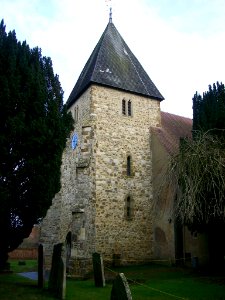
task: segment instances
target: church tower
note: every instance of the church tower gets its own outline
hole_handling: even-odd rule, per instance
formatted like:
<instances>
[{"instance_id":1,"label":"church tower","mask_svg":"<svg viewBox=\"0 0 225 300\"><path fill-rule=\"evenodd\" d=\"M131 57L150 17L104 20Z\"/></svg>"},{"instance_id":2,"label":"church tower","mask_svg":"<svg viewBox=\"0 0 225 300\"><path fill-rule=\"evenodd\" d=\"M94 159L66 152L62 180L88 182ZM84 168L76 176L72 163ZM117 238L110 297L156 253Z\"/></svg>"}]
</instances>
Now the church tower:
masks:
<instances>
[{"instance_id":1,"label":"church tower","mask_svg":"<svg viewBox=\"0 0 225 300\"><path fill-rule=\"evenodd\" d=\"M75 123L75 127L63 156L62 175L62 189L56 196L43 222L41 237L47 256L53 244L67 241L68 260L70 271L83 276L90 266L93 252L101 253L105 262L112 263L116 261L122 264L142 263L150 260L153 254L153 233L151 204L153 195L152 180L152 161L150 131L151 126L160 126L160 102L163 97L127 45L110 19L108 24L85 66L67 101L68 110L72 113Z\"/></svg>"}]
</instances>

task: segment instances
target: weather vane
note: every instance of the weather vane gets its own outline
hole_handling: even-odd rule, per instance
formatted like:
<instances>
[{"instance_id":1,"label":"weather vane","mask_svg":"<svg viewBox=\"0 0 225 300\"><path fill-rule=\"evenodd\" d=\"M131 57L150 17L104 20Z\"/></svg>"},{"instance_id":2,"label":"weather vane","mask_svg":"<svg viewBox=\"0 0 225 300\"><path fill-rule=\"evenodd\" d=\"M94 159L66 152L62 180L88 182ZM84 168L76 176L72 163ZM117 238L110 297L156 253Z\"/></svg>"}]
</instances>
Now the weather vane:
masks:
<instances>
[{"instance_id":1,"label":"weather vane","mask_svg":"<svg viewBox=\"0 0 225 300\"><path fill-rule=\"evenodd\" d=\"M112 23L112 1L110 0L105 0L105 2L107 6L109 9L109 22Z\"/></svg>"}]
</instances>

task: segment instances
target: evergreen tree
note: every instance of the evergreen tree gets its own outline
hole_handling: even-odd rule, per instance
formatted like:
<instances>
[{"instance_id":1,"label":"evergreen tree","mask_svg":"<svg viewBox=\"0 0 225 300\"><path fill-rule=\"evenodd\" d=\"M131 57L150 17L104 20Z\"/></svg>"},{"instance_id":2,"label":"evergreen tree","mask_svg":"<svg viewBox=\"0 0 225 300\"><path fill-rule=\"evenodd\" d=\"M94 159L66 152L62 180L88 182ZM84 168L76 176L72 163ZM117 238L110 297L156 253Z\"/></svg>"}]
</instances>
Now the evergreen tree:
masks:
<instances>
[{"instance_id":1,"label":"evergreen tree","mask_svg":"<svg viewBox=\"0 0 225 300\"><path fill-rule=\"evenodd\" d=\"M2 232L0 242L0 269L7 260L7 253L15 249L30 233L34 224L38 223L45 215L55 194L60 190L60 171L62 154L66 144L66 140L73 126L72 115L67 113L66 108L63 104L63 93L58 76L54 75L51 58L43 57L39 48L30 49L26 42L21 43L17 40L15 31L6 33L4 22L1 20L0 27L0 149L1 153L0 158L0 227Z\"/></svg>"},{"instance_id":2,"label":"evergreen tree","mask_svg":"<svg viewBox=\"0 0 225 300\"><path fill-rule=\"evenodd\" d=\"M225 89L224 84L218 82L215 84L214 82L213 86L209 85L209 90L202 94L204 95L202 96L197 93L197 91L193 98L193 132L205 132L210 130L214 134L218 134L222 132L225 128Z\"/></svg>"},{"instance_id":3,"label":"evergreen tree","mask_svg":"<svg viewBox=\"0 0 225 300\"><path fill-rule=\"evenodd\" d=\"M193 98L193 140L183 140L180 147L180 152L172 158L169 173L172 186L176 195L176 199L174 207L176 217L193 231L203 232L208 235L209 249L210 258L212 262L212 266L221 267L224 265L225 248L225 242L221 238L224 233L225 227L225 162L225 89L223 83L217 83L209 86L209 90L205 92L202 96L196 93Z\"/></svg>"}]
</instances>

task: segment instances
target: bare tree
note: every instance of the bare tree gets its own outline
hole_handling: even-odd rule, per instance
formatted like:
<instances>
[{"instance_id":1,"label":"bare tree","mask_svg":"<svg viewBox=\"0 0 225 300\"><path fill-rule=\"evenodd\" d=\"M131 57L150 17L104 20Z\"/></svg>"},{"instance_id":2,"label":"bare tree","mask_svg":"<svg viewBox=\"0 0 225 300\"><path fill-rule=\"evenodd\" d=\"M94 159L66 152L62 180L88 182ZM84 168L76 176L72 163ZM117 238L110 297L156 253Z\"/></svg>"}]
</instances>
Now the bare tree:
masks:
<instances>
[{"instance_id":1,"label":"bare tree","mask_svg":"<svg viewBox=\"0 0 225 300\"><path fill-rule=\"evenodd\" d=\"M181 141L181 145L179 153L172 157L167 170L166 179L176 195L176 199L174 203L174 213L176 217L179 217L184 224L194 224L203 226L216 219L224 220L225 198L225 148L224 139L213 134L211 134L212 130L205 133L199 133L197 139Z\"/></svg>"}]
</instances>

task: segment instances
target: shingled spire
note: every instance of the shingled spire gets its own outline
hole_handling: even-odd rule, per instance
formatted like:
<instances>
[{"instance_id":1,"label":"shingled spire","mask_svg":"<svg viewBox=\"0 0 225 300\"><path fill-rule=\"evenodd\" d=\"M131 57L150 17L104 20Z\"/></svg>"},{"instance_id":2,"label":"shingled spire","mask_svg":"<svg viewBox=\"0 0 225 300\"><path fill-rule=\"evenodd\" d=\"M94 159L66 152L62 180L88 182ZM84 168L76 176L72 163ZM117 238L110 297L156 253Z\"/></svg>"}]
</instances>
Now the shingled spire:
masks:
<instances>
[{"instance_id":1,"label":"shingled spire","mask_svg":"<svg viewBox=\"0 0 225 300\"><path fill-rule=\"evenodd\" d=\"M137 59L133 54L125 42L112 22L109 22L99 41L96 46L86 64L76 84L71 93L67 102L69 108L89 86L93 83L118 89L146 96L160 101L164 99Z\"/></svg>"}]
</instances>

